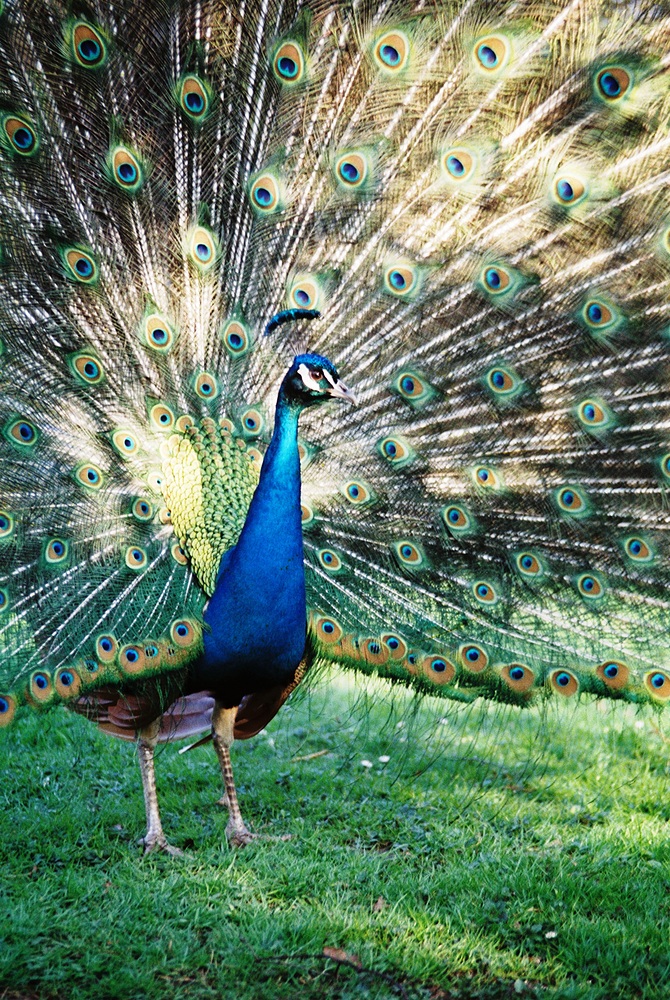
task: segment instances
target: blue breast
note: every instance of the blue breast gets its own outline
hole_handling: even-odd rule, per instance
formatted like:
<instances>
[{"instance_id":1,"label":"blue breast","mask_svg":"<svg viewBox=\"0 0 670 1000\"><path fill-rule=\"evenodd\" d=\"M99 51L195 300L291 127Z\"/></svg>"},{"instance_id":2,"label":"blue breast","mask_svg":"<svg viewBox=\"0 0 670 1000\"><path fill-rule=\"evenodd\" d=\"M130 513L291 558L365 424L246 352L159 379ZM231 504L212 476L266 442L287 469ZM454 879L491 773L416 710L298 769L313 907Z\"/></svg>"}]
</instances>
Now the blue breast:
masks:
<instances>
[{"instance_id":1,"label":"blue breast","mask_svg":"<svg viewBox=\"0 0 670 1000\"><path fill-rule=\"evenodd\" d=\"M300 465L297 440L298 412L282 402L281 397L277 407L274 434L263 463L260 480L237 545L222 557L215 591L205 612L204 655L192 674L195 683L213 691L226 706L237 705L244 695L289 682L304 653L306 637L306 605L300 499Z\"/></svg>"}]
</instances>

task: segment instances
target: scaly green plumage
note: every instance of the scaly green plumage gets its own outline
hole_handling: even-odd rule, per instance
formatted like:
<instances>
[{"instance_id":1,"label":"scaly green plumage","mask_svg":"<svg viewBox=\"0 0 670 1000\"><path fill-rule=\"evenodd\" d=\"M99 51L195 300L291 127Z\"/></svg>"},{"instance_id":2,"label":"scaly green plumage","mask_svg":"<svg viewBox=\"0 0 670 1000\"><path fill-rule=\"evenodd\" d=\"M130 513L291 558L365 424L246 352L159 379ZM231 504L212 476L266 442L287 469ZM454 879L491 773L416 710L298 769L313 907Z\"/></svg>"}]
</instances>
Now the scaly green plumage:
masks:
<instances>
[{"instance_id":1,"label":"scaly green plumage","mask_svg":"<svg viewBox=\"0 0 670 1000\"><path fill-rule=\"evenodd\" d=\"M670 696L666 494L670 478L667 293L669 278L667 18L655 4L622 6L598 0L478 4L445 0L427 10L410 2L252 6L240 16L218 3L88 5L79 16L64 3L17 0L0 17L0 240L2 267L0 386L0 724L22 704L48 705L111 682L176 675L200 653L203 612L221 556L240 535L269 436L276 389L299 344L329 356L359 393L358 409L306 415L301 435L310 654L459 700L479 696L524 704L537 695L591 693L661 704ZM283 325L262 336L268 319L287 308L322 312L303 334Z\"/></svg>"}]
</instances>

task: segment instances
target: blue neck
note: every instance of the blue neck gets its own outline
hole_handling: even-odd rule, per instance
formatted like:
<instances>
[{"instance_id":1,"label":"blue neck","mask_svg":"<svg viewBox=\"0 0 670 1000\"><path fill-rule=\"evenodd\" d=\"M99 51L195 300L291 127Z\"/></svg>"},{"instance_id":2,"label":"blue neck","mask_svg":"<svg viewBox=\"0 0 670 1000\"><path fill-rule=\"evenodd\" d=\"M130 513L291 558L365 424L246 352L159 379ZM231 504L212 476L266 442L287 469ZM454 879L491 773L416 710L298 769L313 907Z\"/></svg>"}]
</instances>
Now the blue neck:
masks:
<instances>
[{"instance_id":1,"label":"blue neck","mask_svg":"<svg viewBox=\"0 0 670 1000\"><path fill-rule=\"evenodd\" d=\"M306 632L306 601L300 497L300 464L297 435L300 407L292 406L281 389L276 408L274 433L263 462L259 483L253 498L237 545L223 556L215 590L205 613L204 656L199 672L208 687L230 694L231 703L237 703L234 698L290 679L304 652Z\"/></svg>"},{"instance_id":2,"label":"blue neck","mask_svg":"<svg viewBox=\"0 0 670 1000\"><path fill-rule=\"evenodd\" d=\"M292 555L299 555L302 567L303 547L300 502L300 461L298 449L298 420L301 409L290 405L281 389L275 412L275 426L272 438L263 462L259 483L252 500L243 529L235 550L238 557L251 559L256 573L262 565L265 572L271 572L271 567L281 569L289 549Z\"/></svg>"}]
</instances>

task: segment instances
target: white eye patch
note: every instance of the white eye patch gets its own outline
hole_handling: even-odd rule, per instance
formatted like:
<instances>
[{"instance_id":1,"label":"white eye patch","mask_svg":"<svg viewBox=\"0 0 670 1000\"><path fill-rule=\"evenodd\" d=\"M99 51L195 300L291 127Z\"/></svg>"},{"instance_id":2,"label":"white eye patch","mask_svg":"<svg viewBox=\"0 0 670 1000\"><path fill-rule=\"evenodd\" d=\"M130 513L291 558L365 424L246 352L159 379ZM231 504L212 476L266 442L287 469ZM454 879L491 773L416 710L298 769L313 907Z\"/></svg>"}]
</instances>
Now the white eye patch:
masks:
<instances>
[{"instance_id":1,"label":"white eye patch","mask_svg":"<svg viewBox=\"0 0 670 1000\"><path fill-rule=\"evenodd\" d=\"M321 387L318 381L313 378L307 366L303 362L298 369L298 373L306 387L314 391L321 392Z\"/></svg>"}]
</instances>

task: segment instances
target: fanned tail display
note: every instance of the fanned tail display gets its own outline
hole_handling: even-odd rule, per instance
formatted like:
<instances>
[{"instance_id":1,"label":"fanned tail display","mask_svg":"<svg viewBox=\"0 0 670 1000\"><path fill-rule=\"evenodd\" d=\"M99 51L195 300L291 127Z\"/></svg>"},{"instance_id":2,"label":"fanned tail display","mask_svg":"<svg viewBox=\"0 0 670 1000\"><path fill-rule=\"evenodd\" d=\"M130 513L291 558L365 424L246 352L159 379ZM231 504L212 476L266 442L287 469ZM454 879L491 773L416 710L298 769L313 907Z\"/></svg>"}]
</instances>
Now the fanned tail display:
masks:
<instances>
[{"instance_id":1,"label":"fanned tail display","mask_svg":"<svg viewBox=\"0 0 670 1000\"><path fill-rule=\"evenodd\" d=\"M537 696L591 694L662 704L670 697L667 489L670 484L670 391L669 17L658 3L361 0L356 2L151 3L8 0L0 17L0 726L24 706L42 707L140 681L163 691L161 706L194 689L189 672L207 646L206 606L246 521L272 431L276 394L294 355L327 357L357 393L358 405L306 409L299 435L309 661L322 658L459 700L482 696L523 705Z\"/></svg>"}]
</instances>

